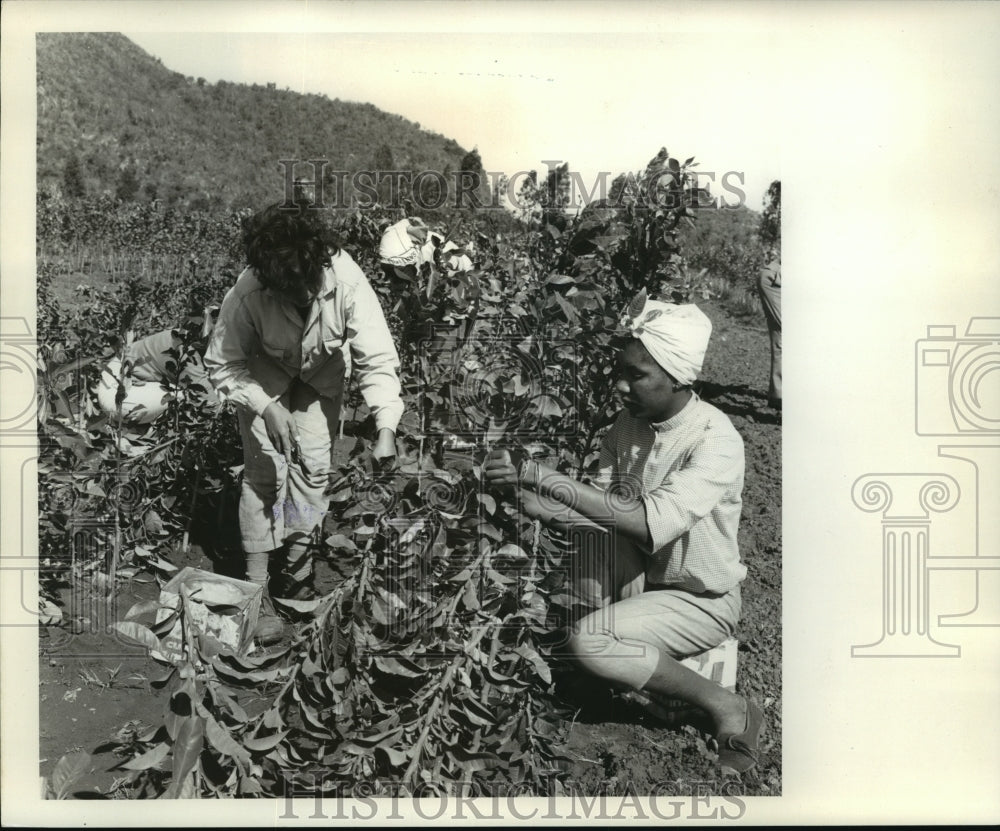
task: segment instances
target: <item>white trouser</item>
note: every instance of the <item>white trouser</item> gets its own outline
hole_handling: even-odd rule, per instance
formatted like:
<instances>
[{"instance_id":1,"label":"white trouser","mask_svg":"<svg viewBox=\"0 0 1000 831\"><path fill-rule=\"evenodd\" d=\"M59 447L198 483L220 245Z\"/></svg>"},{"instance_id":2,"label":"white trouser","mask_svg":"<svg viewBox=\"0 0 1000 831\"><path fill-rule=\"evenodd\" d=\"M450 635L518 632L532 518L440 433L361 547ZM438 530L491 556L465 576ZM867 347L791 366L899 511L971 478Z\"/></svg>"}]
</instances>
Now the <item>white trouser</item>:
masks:
<instances>
[{"instance_id":1,"label":"white trouser","mask_svg":"<svg viewBox=\"0 0 1000 831\"><path fill-rule=\"evenodd\" d=\"M125 388L125 397L122 403L122 416L125 421L147 425L165 412L169 401L169 390L163 384L151 381L139 381L127 375L122 382ZM115 415L117 411L115 402L122 365L120 359L114 357L104 369L96 391L98 403L102 410L110 415Z\"/></svg>"},{"instance_id":2,"label":"white trouser","mask_svg":"<svg viewBox=\"0 0 1000 831\"><path fill-rule=\"evenodd\" d=\"M267 436L263 418L239 408L238 415L244 454L244 470L239 512L239 520L243 548L246 553L273 551L288 542L303 542L323 523L330 501L325 493L330 465L332 443L340 419L340 401L320 396L312 387L297 380L279 400L292 414L306 471L298 463L287 464L284 455L278 453Z\"/></svg>"}]
</instances>

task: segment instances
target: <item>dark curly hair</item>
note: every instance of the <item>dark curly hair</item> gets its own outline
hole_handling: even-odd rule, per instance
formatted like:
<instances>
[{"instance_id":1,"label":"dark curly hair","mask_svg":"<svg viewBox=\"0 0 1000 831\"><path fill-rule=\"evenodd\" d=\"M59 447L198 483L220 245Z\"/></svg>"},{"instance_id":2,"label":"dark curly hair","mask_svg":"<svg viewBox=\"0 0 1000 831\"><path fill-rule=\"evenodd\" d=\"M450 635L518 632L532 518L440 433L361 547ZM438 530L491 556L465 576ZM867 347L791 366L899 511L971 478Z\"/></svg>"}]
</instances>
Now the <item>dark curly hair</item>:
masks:
<instances>
[{"instance_id":1,"label":"dark curly hair","mask_svg":"<svg viewBox=\"0 0 1000 831\"><path fill-rule=\"evenodd\" d=\"M330 266L331 256L340 250L335 234L324 221L319 211L302 202L291 203L274 203L246 220L243 227L243 245L248 264L253 267L264 286L282 292L295 289L301 281L311 286L316 283L323 268Z\"/></svg>"}]
</instances>

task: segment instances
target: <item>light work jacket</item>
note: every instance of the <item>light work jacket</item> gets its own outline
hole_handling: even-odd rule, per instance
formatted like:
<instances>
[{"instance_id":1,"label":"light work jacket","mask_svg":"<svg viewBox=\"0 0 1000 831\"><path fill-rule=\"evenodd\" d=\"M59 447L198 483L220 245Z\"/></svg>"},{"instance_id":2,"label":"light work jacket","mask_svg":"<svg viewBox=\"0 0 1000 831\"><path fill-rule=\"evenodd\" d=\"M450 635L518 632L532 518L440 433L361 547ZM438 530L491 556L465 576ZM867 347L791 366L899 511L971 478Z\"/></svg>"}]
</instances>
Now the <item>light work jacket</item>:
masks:
<instances>
[{"instance_id":1,"label":"light work jacket","mask_svg":"<svg viewBox=\"0 0 1000 831\"><path fill-rule=\"evenodd\" d=\"M400 394L398 354L377 297L361 268L342 250L331 258L331 266L324 270L323 289L310 306L304 320L293 304L279 293L263 286L253 268L245 269L225 297L204 360L210 379L220 396L259 415L287 391L296 377L309 385L321 395L336 402L339 411L346 379L353 363L363 397L374 416L377 428L396 429L404 409Z\"/></svg>"}]
</instances>

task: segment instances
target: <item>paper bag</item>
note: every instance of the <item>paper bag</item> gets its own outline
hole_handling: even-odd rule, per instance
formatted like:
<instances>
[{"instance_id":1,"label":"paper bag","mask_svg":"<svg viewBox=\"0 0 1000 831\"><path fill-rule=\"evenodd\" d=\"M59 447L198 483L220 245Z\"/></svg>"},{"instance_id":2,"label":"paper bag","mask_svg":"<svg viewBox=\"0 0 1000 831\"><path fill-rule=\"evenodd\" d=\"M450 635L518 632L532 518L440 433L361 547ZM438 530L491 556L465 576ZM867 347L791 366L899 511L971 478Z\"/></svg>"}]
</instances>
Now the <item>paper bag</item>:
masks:
<instances>
[{"instance_id":1,"label":"paper bag","mask_svg":"<svg viewBox=\"0 0 1000 831\"><path fill-rule=\"evenodd\" d=\"M156 621L160 623L183 608L182 591L188 598L184 615L194 636L194 645L200 655L192 657L207 659L221 652L230 652L238 655L247 653L252 644L253 632L259 616L262 592L259 585L187 566L162 587ZM161 650L153 656L173 663L183 658L183 633L180 615L171 630L161 638Z\"/></svg>"}]
</instances>

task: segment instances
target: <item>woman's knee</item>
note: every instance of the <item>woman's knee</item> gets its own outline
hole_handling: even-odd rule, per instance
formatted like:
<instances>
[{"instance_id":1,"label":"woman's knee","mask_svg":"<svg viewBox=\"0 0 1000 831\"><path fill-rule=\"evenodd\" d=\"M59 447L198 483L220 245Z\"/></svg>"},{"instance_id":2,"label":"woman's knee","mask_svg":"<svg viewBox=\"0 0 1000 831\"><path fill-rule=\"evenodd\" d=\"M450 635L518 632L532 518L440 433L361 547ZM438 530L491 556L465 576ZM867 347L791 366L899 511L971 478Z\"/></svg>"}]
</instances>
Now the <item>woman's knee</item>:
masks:
<instances>
[{"instance_id":1,"label":"woman's knee","mask_svg":"<svg viewBox=\"0 0 1000 831\"><path fill-rule=\"evenodd\" d=\"M583 619L570 629L566 642L566 657L585 669L595 674L604 675L604 662L615 642L614 636L605 629L597 614L593 614Z\"/></svg>"}]
</instances>

